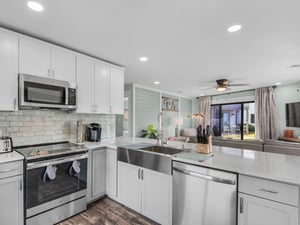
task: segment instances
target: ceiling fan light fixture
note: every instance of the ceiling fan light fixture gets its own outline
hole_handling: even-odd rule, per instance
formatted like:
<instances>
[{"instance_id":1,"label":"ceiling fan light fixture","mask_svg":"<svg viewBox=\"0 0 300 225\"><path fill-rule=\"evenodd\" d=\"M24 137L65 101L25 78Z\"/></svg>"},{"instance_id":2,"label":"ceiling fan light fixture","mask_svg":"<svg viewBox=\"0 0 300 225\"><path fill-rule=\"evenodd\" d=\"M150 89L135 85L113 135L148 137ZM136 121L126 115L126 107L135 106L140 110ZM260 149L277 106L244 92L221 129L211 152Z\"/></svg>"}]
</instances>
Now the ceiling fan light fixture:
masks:
<instances>
[{"instance_id":1,"label":"ceiling fan light fixture","mask_svg":"<svg viewBox=\"0 0 300 225\"><path fill-rule=\"evenodd\" d=\"M215 89L221 92L225 91L226 89L227 88L223 86L219 86Z\"/></svg>"}]
</instances>

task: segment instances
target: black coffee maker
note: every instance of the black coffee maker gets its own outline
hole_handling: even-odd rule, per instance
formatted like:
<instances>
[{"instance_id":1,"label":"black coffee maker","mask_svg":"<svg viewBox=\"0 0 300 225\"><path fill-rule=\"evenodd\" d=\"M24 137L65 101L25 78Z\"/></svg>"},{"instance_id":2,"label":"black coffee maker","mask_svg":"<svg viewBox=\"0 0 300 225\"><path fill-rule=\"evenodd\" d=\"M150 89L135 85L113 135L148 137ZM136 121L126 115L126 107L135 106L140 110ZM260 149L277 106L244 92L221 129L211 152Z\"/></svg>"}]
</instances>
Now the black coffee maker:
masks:
<instances>
[{"instance_id":1,"label":"black coffee maker","mask_svg":"<svg viewBox=\"0 0 300 225\"><path fill-rule=\"evenodd\" d=\"M87 126L87 137L88 141L92 141L96 142L101 141L101 134L102 128L100 124L96 123L92 123Z\"/></svg>"}]
</instances>

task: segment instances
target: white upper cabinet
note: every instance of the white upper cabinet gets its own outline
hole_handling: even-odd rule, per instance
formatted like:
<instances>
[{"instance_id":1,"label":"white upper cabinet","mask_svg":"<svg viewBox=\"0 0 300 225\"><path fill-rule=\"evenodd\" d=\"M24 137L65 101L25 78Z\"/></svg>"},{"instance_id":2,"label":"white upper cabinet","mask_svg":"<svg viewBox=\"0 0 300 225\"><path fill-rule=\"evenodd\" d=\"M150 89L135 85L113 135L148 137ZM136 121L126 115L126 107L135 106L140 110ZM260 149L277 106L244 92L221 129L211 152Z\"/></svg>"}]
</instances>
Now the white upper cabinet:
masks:
<instances>
[{"instance_id":1,"label":"white upper cabinet","mask_svg":"<svg viewBox=\"0 0 300 225\"><path fill-rule=\"evenodd\" d=\"M38 40L21 37L20 39L19 52L19 73L31 74L32 75L47 77L74 82L75 80L75 54L72 52L59 47L56 47Z\"/></svg>"},{"instance_id":2,"label":"white upper cabinet","mask_svg":"<svg viewBox=\"0 0 300 225\"><path fill-rule=\"evenodd\" d=\"M57 79L62 80L66 80L71 82L75 82L75 55L71 52L61 48L56 47L52 47L51 50L51 64L53 76Z\"/></svg>"},{"instance_id":3,"label":"white upper cabinet","mask_svg":"<svg viewBox=\"0 0 300 225\"><path fill-rule=\"evenodd\" d=\"M42 42L31 39L23 38L20 39L19 52L19 72L22 73L34 75L47 77L51 75L50 65L51 59L50 61L51 51L50 46Z\"/></svg>"},{"instance_id":4,"label":"white upper cabinet","mask_svg":"<svg viewBox=\"0 0 300 225\"><path fill-rule=\"evenodd\" d=\"M0 111L10 111L17 110L17 106L18 84L18 38L14 35L5 31L5 30L0 29Z\"/></svg>"},{"instance_id":5,"label":"white upper cabinet","mask_svg":"<svg viewBox=\"0 0 300 225\"><path fill-rule=\"evenodd\" d=\"M124 70L119 68L111 67L110 70L110 95L109 93L110 99L110 113L115 114L123 114L124 112Z\"/></svg>"},{"instance_id":6,"label":"white upper cabinet","mask_svg":"<svg viewBox=\"0 0 300 225\"><path fill-rule=\"evenodd\" d=\"M107 63L88 57L78 55L76 59L77 73L76 79L78 86L78 103L77 112L81 113L118 114L123 114L124 100L124 70L120 68L114 67Z\"/></svg>"},{"instance_id":7,"label":"white upper cabinet","mask_svg":"<svg viewBox=\"0 0 300 225\"><path fill-rule=\"evenodd\" d=\"M78 87L77 92L78 90L77 99L77 112L80 113L92 113L94 109L93 104L94 106L94 94L93 90L94 78L94 65L93 60L87 57L81 56L77 56L76 61L78 62L76 63L77 69L77 81Z\"/></svg>"},{"instance_id":8,"label":"white upper cabinet","mask_svg":"<svg viewBox=\"0 0 300 225\"><path fill-rule=\"evenodd\" d=\"M95 112L98 113L108 114L109 112L109 66L99 61L95 61L95 76L94 85L95 99L95 103L94 108L95 106Z\"/></svg>"}]
</instances>

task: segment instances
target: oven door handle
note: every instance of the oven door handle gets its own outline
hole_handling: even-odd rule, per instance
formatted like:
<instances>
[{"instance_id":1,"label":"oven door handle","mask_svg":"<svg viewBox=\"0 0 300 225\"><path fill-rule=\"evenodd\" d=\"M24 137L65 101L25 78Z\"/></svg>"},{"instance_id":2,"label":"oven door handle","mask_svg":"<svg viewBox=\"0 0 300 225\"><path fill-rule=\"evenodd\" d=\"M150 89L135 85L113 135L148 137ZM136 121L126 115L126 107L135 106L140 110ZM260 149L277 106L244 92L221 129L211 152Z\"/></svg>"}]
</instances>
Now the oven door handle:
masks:
<instances>
[{"instance_id":1,"label":"oven door handle","mask_svg":"<svg viewBox=\"0 0 300 225\"><path fill-rule=\"evenodd\" d=\"M46 167L50 165L54 165L61 164L67 162L76 161L74 160L79 160L83 159L88 158L88 154L86 153L78 156L76 156L69 158L71 157L66 157L58 159L55 159L43 161L28 163L27 164L27 170L29 170L37 168Z\"/></svg>"}]
</instances>

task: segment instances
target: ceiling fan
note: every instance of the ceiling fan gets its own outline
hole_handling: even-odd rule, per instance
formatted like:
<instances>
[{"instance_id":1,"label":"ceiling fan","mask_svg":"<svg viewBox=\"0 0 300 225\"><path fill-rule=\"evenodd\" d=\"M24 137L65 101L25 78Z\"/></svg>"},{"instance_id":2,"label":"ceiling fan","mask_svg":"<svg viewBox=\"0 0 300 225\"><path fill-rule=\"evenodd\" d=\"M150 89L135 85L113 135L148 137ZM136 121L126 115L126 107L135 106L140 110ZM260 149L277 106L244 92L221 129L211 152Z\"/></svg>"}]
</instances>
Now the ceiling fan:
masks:
<instances>
[{"instance_id":1,"label":"ceiling fan","mask_svg":"<svg viewBox=\"0 0 300 225\"><path fill-rule=\"evenodd\" d=\"M211 87L203 90L208 90L214 88L219 91L222 92L228 90L232 90L228 87L235 86L247 86L250 84L230 84L229 80L227 79L218 79L217 81L216 79L217 86Z\"/></svg>"}]
</instances>

